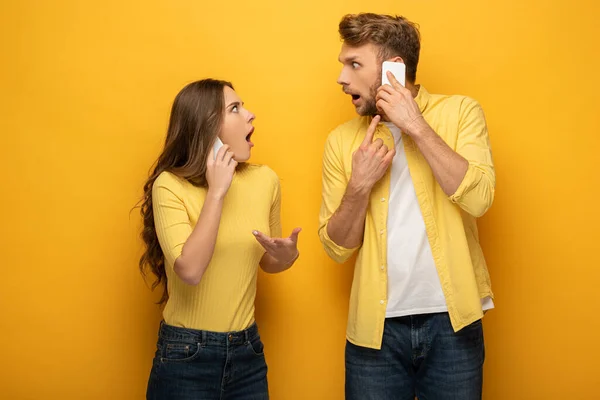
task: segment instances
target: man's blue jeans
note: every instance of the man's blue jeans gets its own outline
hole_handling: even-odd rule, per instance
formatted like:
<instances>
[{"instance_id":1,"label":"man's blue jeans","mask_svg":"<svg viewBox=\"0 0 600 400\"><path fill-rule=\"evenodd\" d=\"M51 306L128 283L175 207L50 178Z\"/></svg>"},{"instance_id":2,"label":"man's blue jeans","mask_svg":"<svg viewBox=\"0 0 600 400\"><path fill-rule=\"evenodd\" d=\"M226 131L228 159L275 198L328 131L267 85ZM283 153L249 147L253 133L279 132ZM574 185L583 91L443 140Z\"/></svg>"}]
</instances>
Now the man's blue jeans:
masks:
<instances>
[{"instance_id":1,"label":"man's blue jeans","mask_svg":"<svg viewBox=\"0 0 600 400\"><path fill-rule=\"evenodd\" d=\"M420 400L478 400L482 398L483 368L485 354L482 324L479 320L457 332L453 332L448 313L436 313L386 319L381 350L378 350L357 346L347 341L346 348L346 400L414 400L416 396Z\"/></svg>"}]
</instances>

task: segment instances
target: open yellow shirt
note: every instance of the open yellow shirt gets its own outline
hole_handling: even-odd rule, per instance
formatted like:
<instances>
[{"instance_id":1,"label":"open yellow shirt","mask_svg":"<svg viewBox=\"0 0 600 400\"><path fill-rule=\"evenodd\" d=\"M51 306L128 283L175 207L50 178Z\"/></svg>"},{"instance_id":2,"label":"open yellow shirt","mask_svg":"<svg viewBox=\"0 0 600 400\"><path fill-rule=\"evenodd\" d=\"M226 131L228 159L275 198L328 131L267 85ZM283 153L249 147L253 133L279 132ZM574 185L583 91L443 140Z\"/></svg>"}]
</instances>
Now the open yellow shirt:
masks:
<instances>
[{"instance_id":1,"label":"open yellow shirt","mask_svg":"<svg viewBox=\"0 0 600 400\"><path fill-rule=\"evenodd\" d=\"M493 297L487 266L479 243L476 219L488 210L494 199L495 175L487 127L481 106L473 99L463 96L449 96L430 94L421 86L415 100L429 125L449 146L469 162L469 167L461 184L454 194L448 197L438 184L429 165L410 137L403 133L402 140L411 176L424 221L428 238L453 327L456 331L483 317L481 298ZM330 133L326 142L323 160L323 185L320 215L319 237L328 255L339 263L344 262L358 249L350 300L347 334L348 341L360 346L380 349L387 307L387 234L386 229L390 180L390 171L373 187L367 211L362 245L351 249L340 247L327 235L327 223L340 204L352 172L352 156L364 138L372 117L358 117L339 126ZM394 137L384 124L379 124L373 138L381 138L388 148L394 148Z\"/></svg>"}]
</instances>

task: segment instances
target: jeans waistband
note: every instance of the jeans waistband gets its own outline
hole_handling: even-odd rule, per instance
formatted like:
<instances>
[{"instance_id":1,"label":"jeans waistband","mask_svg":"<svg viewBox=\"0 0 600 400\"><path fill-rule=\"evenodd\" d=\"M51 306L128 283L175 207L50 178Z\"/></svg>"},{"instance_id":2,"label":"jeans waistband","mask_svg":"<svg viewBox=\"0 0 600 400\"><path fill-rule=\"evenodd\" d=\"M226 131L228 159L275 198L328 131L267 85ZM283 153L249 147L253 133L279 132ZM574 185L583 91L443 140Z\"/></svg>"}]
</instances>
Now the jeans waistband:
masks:
<instances>
[{"instance_id":1,"label":"jeans waistband","mask_svg":"<svg viewBox=\"0 0 600 400\"><path fill-rule=\"evenodd\" d=\"M169 341L175 341L205 344L224 345L240 345L252 341L258 337L258 328L255 322L248 328L242 331L220 332L216 332L178 327L166 324L164 321L161 321L159 332L159 338Z\"/></svg>"}]
</instances>

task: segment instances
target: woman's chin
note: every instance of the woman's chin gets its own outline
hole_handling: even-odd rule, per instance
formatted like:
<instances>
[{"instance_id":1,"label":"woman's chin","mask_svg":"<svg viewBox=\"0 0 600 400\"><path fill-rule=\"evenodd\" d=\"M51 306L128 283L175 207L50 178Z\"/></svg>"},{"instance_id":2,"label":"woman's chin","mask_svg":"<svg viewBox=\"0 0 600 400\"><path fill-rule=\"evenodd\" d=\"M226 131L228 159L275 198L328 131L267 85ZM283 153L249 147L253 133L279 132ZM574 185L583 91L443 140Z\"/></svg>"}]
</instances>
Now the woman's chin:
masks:
<instances>
[{"instance_id":1,"label":"woman's chin","mask_svg":"<svg viewBox=\"0 0 600 400\"><path fill-rule=\"evenodd\" d=\"M237 156L237 154L235 158L234 158L236 162L241 163L248 161L250 158L250 154L246 154L248 155L243 155L240 157Z\"/></svg>"}]
</instances>

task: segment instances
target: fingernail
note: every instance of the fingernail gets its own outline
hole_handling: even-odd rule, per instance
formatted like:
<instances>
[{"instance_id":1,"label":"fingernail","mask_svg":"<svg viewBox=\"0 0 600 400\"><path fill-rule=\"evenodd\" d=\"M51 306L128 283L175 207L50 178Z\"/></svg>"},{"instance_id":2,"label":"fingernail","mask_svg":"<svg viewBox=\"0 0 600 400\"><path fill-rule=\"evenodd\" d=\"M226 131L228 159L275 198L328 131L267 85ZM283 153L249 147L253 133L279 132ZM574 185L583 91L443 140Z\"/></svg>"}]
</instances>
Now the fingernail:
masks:
<instances>
[{"instance_id":1,"label":"fingernail","mask_svg":"<svg viewBox=\"0 0 600 400\"><path fill-rule=\"evenodd\" d=\"M255 229L252 233L254 234L252 235L256 235L254 236L258 235L258 233Z\"/></svg>"}]
</instances>

